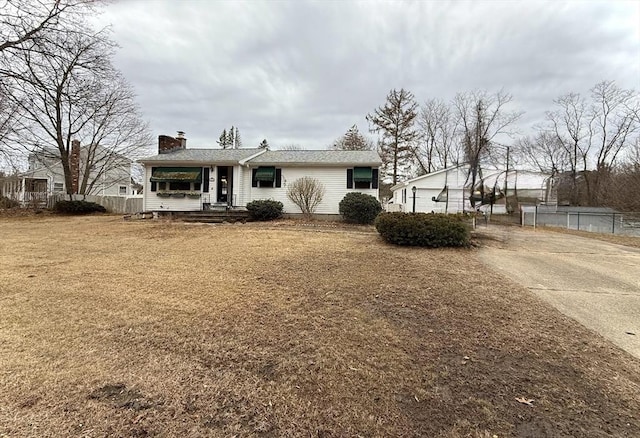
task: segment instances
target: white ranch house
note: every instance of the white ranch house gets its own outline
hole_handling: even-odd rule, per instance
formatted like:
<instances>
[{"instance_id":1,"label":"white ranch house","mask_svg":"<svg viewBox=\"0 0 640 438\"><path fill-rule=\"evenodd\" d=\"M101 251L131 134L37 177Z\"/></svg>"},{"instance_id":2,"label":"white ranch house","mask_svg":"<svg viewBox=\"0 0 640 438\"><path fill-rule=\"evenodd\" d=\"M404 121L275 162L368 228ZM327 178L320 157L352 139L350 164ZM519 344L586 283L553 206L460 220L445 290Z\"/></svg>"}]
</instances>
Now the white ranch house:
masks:
<instances>
[{"instance_id":1,"label":"white ranch house","mask_svg":"<svg viewBox=\"0 0 640 438\"><path fill-rule=\"evenodd\" d=\"M469 165L460 165L420 176L395 185L391 188L392 194L391 200L387 205L387 210L410 212L414 211L415 200L415 212L449 213L453 214L466 211L473 211L469 197L472 193L468 179L469 171ZM557 198L553 180L549 175L531 171L511 169L507 171L499 169L484 169L482 177L478 176L478 181L473 192L477 198L476 207L486 211L490 208L488 204L482 205L481 194L487 196L495 191L497 198L493 206L493 212L498 214L507 213L507 206L514 209L521 204L531 205L555 203ZM504 194L505 182L509 203L505 202Z\"/></svg>"},{"instance_id":2,"label":"white ranch house","mask_svg":"<svg viewBox=\"0 0 640 438\"><path fill-rule=\"evenodd\" d=\"M378 198L378 174L381 161L376 151L338 151L328 150L272 151L264 149L186 149L186 140L180 133L176 138L160 135L158 155L139 160L144 166L143 211L158 212L184 212L214 209L219 207L244 209L246 204L255 200L270 199L283 202L285 214L301 213L299 208L289 200L286 194L288 186L299 178L307 176L319 180L325 188L324 198L315 213L323 215L339 215L339 203L347 193L358 191Z\"/></svg>"}]
</instances>

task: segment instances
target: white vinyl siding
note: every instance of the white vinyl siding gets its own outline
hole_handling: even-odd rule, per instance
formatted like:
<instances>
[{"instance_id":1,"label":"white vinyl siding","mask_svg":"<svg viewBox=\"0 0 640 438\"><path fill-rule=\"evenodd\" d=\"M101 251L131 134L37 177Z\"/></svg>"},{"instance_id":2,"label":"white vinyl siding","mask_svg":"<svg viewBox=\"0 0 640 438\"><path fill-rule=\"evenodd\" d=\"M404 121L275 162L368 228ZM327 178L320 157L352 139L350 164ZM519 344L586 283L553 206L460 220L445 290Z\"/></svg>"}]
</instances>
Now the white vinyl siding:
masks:
<instances>
[{"instance_id":1,"label":"white vinyl siding","mask_svg":"<svg viewBox=\"0 0 640 438\"><path fill-rule=\"evenodd\" d=\"M339 203L347 193L354 192L361 192L378 198L378 189L347 189L346 183L347 175L347 167L334 167L330 168L314 167L287 167L275 166L281 169L282 181L282 188L265 188L251 187L251 172L247 169L244 179L246 190L250 190L250 194L247 198L247 202L262 199L271 199L279 201L283 203L285 213L300 213L300 209L288 199L286 194L288 186L299 178L306 176L318 179L324 185L325 193L322 203L318 207L315 213L322 214L339 214Z\"/></svg>"}]
</instances>

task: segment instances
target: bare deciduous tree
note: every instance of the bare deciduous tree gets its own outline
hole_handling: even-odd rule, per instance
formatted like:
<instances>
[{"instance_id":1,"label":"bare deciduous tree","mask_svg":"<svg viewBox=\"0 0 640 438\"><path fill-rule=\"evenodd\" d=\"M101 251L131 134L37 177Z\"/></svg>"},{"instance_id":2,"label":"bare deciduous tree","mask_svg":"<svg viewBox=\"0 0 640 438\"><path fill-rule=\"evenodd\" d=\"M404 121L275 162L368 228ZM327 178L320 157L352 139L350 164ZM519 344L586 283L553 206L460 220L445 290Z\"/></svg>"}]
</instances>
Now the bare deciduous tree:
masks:
<instances>
[{"instance_id":1,"label":"bare deciduous tree","mask_svg":"<svg viewBox=\"0 0 640 438\"><path fill-rule=\"evenodd\" d=\"M371 131L381 134L378 145L379 152L387 178L392 177L392 183L396 184L400 176L407 174L412 163L416 156L415 152L419 133L415 127L415 121L418 114L418 106L412 93L403 89L398 90L392 89L388 95L385 105L375 109L373 113L367 114L367 119L371 125Z\"/></svg>"},{"instance_id":2,"label":"bare deciduous tree","mask_svg":"<svg viewBox=\"0 0 640 438\"><path fill-rule=\"evenodd\" d=\"M464 157L470 168L466 184L473 193L480 179L480 169L481 161L489 156L497 136L504 135L513 135L512 126L521 116L522 112L507 111L505 107L512 99L511 95L501 90L493 94L483 91L479 91L463 93L458 93L454 99L453 104L459 120L459 130L464 151ZM475 196L470 196L471 205L475 208Z\"/></svg>"},{"instance_id":3,"label":"bare deciduous tree","mask_svg":"<svg viewBox=\"0 0 640 438\"><path fill-rule=\"evenodd\" d=\"M571 185L570 202L574 205L585 203L589 205L600 205L606 195L603 191L603 181L609 177L609 173L616 167L617 160L624 151L636 138L640 123L638 116L640 102L636 92L619 88L613 81L604 81L595 85L591 90L591 98L589 102L577 93L568 93L553 101L557 109L546 113L547 122L543 129L554 135L558 146L562 148L568 161Z\"/></svg>"},{"instance_id":4,"label":"bare deciduous tree","mask_svg":"<svg viewBox=\"0 0 640 438\"><path fill-rule=\"evenodd\" d=\"M85 194L92 188L98 178L114 166L120 166L124 157L130 157L151 144L151 139L146 126L141 120L132 89L112 65L111 60L114 46L105 30L95 33L60 30L46 37L32 41L32 50L18 51L12 58L11 70L6 72L5 88L9 101L19 109L21 115L17 120L17 130L12 141L23 145L28 151L61 162L68 194L76 189ZM83 162L84 175L79 187L75 187L70 159L72 140L78 140L87 147Z\"/></svg>"},{"instance_id":5,"label":"bare deciduous tree","mask_svg":"<svg viewBox=\"0 0 640 438\"><path fill-rule=\"evenodd\" d=\"M457 140L457 135L458 120L452 112L450 106L442 100L436 99L429 99L425 103L421 110L418 121L421 128L422 138L423 142L417 151L417 153L427 173L447 167L451 164L458 163L460 159L460 144Z\"/></svg>"},{"instance_id":6,"label":"bare deciduous tree","mask_svg":"<svg viewBox=\"0 0 640 438\"><path fill-rule=\"evenodd\" d=\"M322 183L317 179L309 177L303 177L296 180L287 187L287 197L297 206L298 206L303 214L308 217L312 215L323 200L325 189Z\"/></svg>"},{"instance_id":7,"label":"bare deciduous tree","mask_svg":"<svg viewBox=\"0 0 640 438\"><path fill-rule=\"evenodd\" d=\"M523 137L516 142L515 149L515 153L520 156L525 163L544 173L548 173L554 176L565 171L569 166L569 158L567 152L560 142L558 138L550 132L546 131L540 131L533 136Z\"/></svg>"},{"instance_id":8,"label":"bare deciduous tree","mask_svg":"<svg viewBox=\"0 0 640 438\"><path fill-rule=\"evenodd\" d=\"M69 25L73 25L72 21L78 14L83 15L93 5L99 3L99 0L0 0L0 52L16 50L31 50L25 45L39 38L46 37L63 29L68 29Z\"/></svg>"}]
</instances>

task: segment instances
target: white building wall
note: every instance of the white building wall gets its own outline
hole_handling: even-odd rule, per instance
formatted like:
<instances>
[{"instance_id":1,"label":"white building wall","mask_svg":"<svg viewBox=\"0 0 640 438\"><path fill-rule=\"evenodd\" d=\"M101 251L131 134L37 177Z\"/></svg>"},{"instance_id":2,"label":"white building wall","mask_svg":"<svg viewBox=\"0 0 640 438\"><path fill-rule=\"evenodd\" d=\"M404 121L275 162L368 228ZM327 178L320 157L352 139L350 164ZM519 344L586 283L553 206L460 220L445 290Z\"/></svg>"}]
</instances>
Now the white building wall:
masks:
<instances>
[{"instance_id":1,"label":"white building wall","mask_svg":"<svg viewBox=\"0 0 640 438\"><path fill-rule=\"evenodd\" d=\"M393 192L394 211L413 212L413 196L412 187L416 186L416 212L455 213L471 210L470 202L464 200L464 192L463 188L466 181L466 174L463 169L457 168L453 168L443 172L438 172L421 178L414 181L409 181L406 186L400 187ZM448 203L442 202L434 202L432 197L437 197L444 190L445 185L449 187L448 194ZM406 202L402 202L402 190L406 188Z\"/></svg>"},{"instance_id":2,"label":"white building wall","mask_svg":"<svg viewBox=\"0 0 640 438\"><path fill-rule=\"evenodd\" d=\"M347 189L346 185L347 177L347 171L346 167L334 168L292 167L282 167L282 188L261 188L251 187L251 171L247 169L248 178L245 174L246 190L250 191L246 199L247 202L263 199L272 199L283 203L285 213L300 213L300 209L288 199L286 194L289 186L297 179L307 176L318 179L325 186L325 194L322 202L314 213L323 214L339 214L339 203L347 193L354 192L359 192L373 196L378 199L378 189Z\"/></svg>"}]
</instances>

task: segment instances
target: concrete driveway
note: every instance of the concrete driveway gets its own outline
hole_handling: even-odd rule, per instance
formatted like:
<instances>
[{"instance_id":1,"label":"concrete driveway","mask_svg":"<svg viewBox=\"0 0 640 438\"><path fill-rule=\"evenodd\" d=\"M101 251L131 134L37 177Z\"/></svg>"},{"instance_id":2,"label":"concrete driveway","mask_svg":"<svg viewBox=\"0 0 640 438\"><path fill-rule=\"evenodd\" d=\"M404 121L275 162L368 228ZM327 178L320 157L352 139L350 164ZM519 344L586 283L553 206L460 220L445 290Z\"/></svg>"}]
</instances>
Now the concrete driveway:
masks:
<instances>
[{"instance_id":1,"label":"concrete driveway","mask_svg":"<svg viewBox=\"0 0 640 438\"><path fill-rule=\"evenodd\" d=\"M512 280L526 287L564 313L607 338L636 357L640 358L640 249L632 248L587 238L566 234L527 229L489 225L478 229L479 234L486 236L480 251L480 260Z\"/></svg>"}]
</instances>

